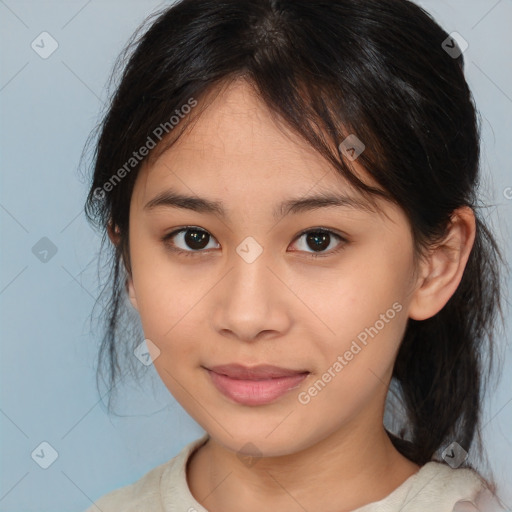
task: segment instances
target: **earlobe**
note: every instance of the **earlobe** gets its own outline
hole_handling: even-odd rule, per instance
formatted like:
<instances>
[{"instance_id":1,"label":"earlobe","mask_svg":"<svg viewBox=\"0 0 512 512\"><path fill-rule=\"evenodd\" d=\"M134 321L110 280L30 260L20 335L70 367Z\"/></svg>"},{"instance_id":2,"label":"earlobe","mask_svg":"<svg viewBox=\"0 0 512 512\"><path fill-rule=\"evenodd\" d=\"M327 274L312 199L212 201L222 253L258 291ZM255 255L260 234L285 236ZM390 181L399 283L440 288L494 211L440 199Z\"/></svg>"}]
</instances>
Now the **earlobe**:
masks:
<instances>
[{"instance_id":1,"label":"earlobe","mask_svg":"<svg viewBox=\"0 0 512 512\"><path fill-rule=\"evenodd\" d=\"M116 246L118 245L120 237L120 231L118 226L117 225L113 226L112 220L110 220L107 225L107 232L110 239L112 243Z\"/></svg>"},{"instance_id":2,"label":"earlobe","mask_svg":"<svg viewBox=\"0 0 512 512\"><path fill-rule=\"evenodd\" d=\"M446 235L442 241L434 246L421 264L421 270L410 305L408 314L411 319L418 320L424 320L433 316L441 310L455 292L460 283L474 242L476 231L476 222L473 210L468 207L461 207L454 212Z\"/></svg>"}]
</instances>

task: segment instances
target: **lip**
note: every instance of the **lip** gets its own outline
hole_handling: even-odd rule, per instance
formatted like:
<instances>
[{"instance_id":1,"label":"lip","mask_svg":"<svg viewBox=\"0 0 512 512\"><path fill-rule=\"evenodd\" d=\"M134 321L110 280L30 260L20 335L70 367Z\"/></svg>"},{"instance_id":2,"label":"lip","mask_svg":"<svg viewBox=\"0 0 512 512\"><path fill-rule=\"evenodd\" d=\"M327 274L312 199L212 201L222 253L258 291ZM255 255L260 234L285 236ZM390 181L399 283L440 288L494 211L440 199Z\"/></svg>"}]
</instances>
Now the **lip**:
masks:
<instances>
[{"instance_id":1,"label":"lip","mask_svg":"<svg viewBox=\"0 0 512 512\"><path fill-rule=\"evenodd\" d=\"M306 370L294 370L268 365L262 365L247 367L237 364L230 364L206 368L215 387L223 394L235 402L244 405L263 405L273 402L301 384L310 372Z\"/></svg>"},{"instance_id":2,"label":"lip","mask_svg":"<svg viewBox=\"0 0 512 512\"><path fill-rule=\"evenodd\" d=\"M277 378L295 376L304 373L308 373L308 370L296 370L278 367L271 365L258 365L250 367L238 364L228 364L210 367L208 369L218 374L227 376L233 379L248 380L264 380L272 378Z\"/></svg>"}]
</instances>

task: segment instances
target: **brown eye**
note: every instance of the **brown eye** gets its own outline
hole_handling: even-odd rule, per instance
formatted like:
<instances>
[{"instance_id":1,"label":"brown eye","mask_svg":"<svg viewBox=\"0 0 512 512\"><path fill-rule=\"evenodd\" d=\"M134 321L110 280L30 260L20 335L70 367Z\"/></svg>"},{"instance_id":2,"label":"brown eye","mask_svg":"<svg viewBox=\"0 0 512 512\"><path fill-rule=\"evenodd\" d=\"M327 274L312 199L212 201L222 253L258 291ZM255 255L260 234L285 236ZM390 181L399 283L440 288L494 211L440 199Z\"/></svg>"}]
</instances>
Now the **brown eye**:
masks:
<instances>
[{"instance_id":1,"label":"brown eye","mask_svg":"<svg viewBox=\"0 0 512 512\"><path fill-rule=\"evenodd\" d=\"M167 235L162 239L171 249L177 252L191 254L198 252L205 252L204 249L208 248L209 242L214 239L208 232L202 229L194 227L189 227L185 228L182 228Z\"/></svg>"},{"instance_id":2,"label":"brown eye","mask_svg":"<svg viewBox=\"0 0 512 512\"><path fill-rule=\"evenodd\" d=\"M213 236L203 229L195 227L186 227L175 231L163 237L162 241L167 245L169 249L177 253L189 256L199 255L204 252L208 252L207 249L218 248L218 247L208 245L215 240ZM347 239L329 230L316 228L316 229L303 232L296 240L305 239L299 248L299 252L305 252L308 256L315 257L322 257L331 255L344 248L345 244L349 242ZM338 245L335 244L335 240L338 240Z\"/></svg>"},{"instance_id":3,"label":"brown eye","mask_svg":"<svg viewBox=\"0 0 512 512\"><path fill-rule=\"evenodd\" d=\"M309 253L310 256L315 257L323 257L337 252L343 248L348 241L343 237L329 230L321 229L315 229L304 232L296 239L300 241L302 238L304 241L299 248L299 250ZM333 250L331 245L336 238L339 242L338 245L334 244L335 248ZM326 251L330 246L332 250ZM312 249L312 252L308 251L308 248Z\"/></svg>"}]
</instances>

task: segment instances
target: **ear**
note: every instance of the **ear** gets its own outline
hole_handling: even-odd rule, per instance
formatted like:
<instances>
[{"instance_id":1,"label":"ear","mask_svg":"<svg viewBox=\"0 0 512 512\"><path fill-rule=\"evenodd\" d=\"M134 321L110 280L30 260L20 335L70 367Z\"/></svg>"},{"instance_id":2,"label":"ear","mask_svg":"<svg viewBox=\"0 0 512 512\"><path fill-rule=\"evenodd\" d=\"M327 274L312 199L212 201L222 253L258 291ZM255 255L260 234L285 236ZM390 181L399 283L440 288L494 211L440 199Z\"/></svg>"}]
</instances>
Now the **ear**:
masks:
<instances>
[{"instance_id":1,"label":"ear","mask_svg":"<svg viewBox=\"0 0 512 512\"><path fill-rule=\"evenodd\" d=\"M113 224L112 220L110 220L107 225L107 229L108 235L112 243L117 246L120 240L120 231L118 226ZM126 280L125 286L131 302L134 308L138 311L137 301L133 284L132 276L128 276Z\"/></svg>"},{"instance_id":2,"label":"ear","mask_svg":"<svg viewBox=\"0 0 512 512\"><path fill-rule=\"evenodd\" d=\"M424 320L433 316L441 310L455 292L461 280L474 242L476 230L476 222L473 210L465 206L454 211L451 218L447 233L441 242L430 249L428 255L420 265L420 272L408 311L409 317L415 320Z\"/></svg>"},{"instance_id":3,"label":"ear","mask_svg":"<svg viewBox=\"0 0 512 512\"><path fill-rule=\"evenodd\" d=\"M129 298L131 303L134 308L138 311L138 308L136 296L135 289L133 285L133 280L131 276L128 276L126 282L126 288L129 295Z\"/></svg>"},{"instance_id":4,"label":"ear","mask_svg":"<svg viewBox=\"0 0 512 512\"><path fill-rule=\"evenodd\" d=\"M118 226L113 224L112 220L110 219L107 224L107 232L110 239L113 244L117 246L119 242L120 238L120 231Z\"/></svg>"}]
</instances>

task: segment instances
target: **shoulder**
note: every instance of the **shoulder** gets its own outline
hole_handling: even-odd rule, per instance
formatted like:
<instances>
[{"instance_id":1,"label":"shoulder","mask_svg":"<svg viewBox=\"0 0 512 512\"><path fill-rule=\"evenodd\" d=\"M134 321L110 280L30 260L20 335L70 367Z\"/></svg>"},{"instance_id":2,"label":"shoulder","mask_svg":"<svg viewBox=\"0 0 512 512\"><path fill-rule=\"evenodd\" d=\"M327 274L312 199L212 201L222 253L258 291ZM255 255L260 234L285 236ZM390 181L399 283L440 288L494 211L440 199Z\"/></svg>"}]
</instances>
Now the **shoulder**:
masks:
<instances>
[{"instance_id":1,"label":"shoulder","mask_svg":"<svg viewBox=\"0 0 512 512\"><path fill-rule=\"evenodd\" d=\"M383 500L366 505L354 512L423 512L427 511L444 512L501 512L493 509L476 508L472 509L466 507L477 504L480 495L486 488L485 482L476 471L468 468L459 468L455 469L446 464L435 461L430 461L423 466Z\"/></svg>"},{"instance_id":2,"label":"shoulder","mask_svg":"<svg viewBox=\"0 0 512 512\"><path fill-rule=\"evenodd\" d=\"M472 509L468 507L481 502L481 496L487 492L486 483L477 472L469 468L453 468L446 464L435 461L431 461L420 468L417 474L413 476L411 483L405 498L404 512L423 512L426 505L439 512L450 512L470 510L481 510L477 508Z\"/></svg>"},{"instance_id":3,"label":"shoulder","mask_svg":"<svg viewBox=\"0 0 512 512\"><path fill-rule=\"evenodd\" d=\"M130 512L140 510L142 504L147 507L152 507L151 510L159 511L160 495L160 485L162 474L173 464L174 458L168 462L156 467L147 473L137 481L131 484L112 491L98 499L84 512Z\"/></svg>"},{"instance_id":4,"label":"shoulder","mask_svg":"<svg viewBox=\"0 0 512 512\"><path fill-rule=\"evenodd\" d=\"M135 482L110 492L97 500L84 512L139 512L143 510L150 510L156 512L164 512L163 504L172 493L173 501L182 499L187 489L185 467L190 453L206 441L207 435L186 445L175 457L151 470Z\"/></svg>"}]
</instances>

